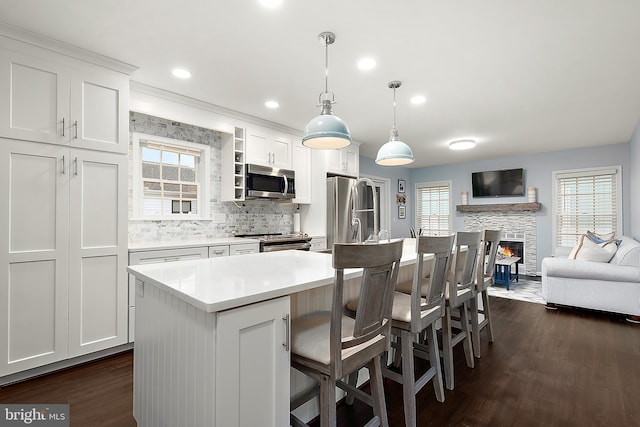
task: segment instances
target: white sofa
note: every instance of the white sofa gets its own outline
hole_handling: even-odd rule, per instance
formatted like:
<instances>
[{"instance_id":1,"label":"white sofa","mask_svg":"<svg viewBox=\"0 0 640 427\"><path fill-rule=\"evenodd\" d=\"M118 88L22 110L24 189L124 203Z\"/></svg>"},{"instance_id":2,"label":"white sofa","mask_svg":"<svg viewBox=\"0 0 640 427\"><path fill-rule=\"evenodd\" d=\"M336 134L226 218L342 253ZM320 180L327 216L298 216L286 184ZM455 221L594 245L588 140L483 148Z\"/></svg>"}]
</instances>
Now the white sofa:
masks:
<instances>
[{"instance_id":1,"label":"white sofa","mask_svg":"<svg viewBox=\"0 0 640 427\"><path fill-rule=\"evenodd\" d=\"M542 295L549 308L558 305L571 306L617 313L625 314L636 320L640 313L640 243L628 236L622 236L622 242L610 262L604 263L563 258L544 258L542 262Z\"/></svg>"}]
</instances>

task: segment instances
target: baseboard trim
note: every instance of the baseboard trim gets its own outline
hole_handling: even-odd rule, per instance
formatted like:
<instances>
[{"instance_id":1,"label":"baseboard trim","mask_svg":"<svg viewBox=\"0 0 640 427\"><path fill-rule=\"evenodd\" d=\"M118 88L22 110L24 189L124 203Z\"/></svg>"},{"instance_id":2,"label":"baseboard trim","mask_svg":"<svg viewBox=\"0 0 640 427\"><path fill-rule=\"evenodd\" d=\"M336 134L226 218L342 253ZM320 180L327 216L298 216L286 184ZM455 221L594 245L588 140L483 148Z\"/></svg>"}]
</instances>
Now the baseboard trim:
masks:
<instances>
[{"instance_id":1,"label":"baseboard trim","mask_svg":"<svg viewBox=\"0 0 640 427\"><path fill-rule=\"evenodd\" d=\"M132 350L134 343L129 343L96 352L61 361L9 375L0 378L0 387L6 386L58 371L70 368L82 364L90 362L117 354Z\"/></svg>"}]
</instances>

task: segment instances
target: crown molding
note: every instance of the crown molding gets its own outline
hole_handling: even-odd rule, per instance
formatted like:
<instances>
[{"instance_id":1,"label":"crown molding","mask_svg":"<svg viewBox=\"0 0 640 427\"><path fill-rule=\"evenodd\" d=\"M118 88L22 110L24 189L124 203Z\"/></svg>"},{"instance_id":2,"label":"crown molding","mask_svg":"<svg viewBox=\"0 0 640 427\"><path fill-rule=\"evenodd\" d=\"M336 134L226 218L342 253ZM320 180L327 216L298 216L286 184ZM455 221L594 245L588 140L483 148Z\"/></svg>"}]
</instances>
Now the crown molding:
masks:
<instances>
[{"instance_id":1,"label":"crown molding","mask_svg":"<svg viewBox=\"0 0 640 427\"><path fill-rule=\"evenodd\" d=\"M71 57L82 61L87 62L129 75L138 69L138 67L88 50L65 42L47 37L37 33L33 32L1 22L0 23L0 35L10 39Z\"/></svg>"}]
</instances>

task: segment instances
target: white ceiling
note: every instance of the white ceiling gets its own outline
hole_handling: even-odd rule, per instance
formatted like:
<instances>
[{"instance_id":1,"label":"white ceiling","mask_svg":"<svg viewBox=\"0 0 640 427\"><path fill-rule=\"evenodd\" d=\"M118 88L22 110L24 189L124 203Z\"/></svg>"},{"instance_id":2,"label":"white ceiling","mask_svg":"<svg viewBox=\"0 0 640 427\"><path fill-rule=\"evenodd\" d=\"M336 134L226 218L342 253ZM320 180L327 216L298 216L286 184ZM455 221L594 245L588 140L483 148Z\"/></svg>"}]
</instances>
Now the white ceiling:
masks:
<instances>
[{"instance_id":1,"label":"white ceiling","mask_svg":"<svg viewBox=\"0 0 640 427\"><path fill-rule=\"evenodd\" d=\"M329 49L329 87L337 97L333 112L347 122L355 140L362 143L361 154L374 159L378 148L388 139L392 123L392 91L386 85L396 79L404 82L397 94L397 121L401 139L413 148L417 167L571 148L628 142L640 116L640 2L636 0L493 0L390 0L284 0L281 7L272 11L261 6L257 0L1 0L0 20L140 67L131 79L301 130L320 111L316 107L318 96L324 89L324 46L316 38L321 31L334 31L337 40ZM479 140L476 148L466 152L448 151L448 141L469 137ZM378 65L373 71L361 72L355 65L362 56L374 56ZM177 65L191 70L192 78L185 81L174 78L170 71ZM424 94L428 101L419 107L408 103L413 94ZM276 99L280 104L278 111L264 108L266 99Z\"/></svg>"}]
</instances>

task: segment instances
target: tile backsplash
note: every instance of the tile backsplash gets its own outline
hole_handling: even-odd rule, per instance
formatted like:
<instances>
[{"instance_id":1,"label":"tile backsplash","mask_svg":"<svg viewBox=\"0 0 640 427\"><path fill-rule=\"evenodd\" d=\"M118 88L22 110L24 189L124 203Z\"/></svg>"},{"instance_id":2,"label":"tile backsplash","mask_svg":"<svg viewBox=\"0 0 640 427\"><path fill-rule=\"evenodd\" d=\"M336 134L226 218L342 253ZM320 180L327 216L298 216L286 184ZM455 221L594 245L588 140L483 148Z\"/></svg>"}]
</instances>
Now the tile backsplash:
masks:
<instances>
[{"instance_id":1,"label":"tile backsplash","mask_svg":"<svg viewBox=\"0 0 640 427\"><path fill-rule=\"evenodd\" d=\"M129 242L145 242L175 240L187 240L196 237L203 238L228 237L238 234L267 233L291 233L293 229L293 214L296 206L291 203L282 203L266 200L252 200L238 203L228 202L221 202L221 144L222 134L217 131L130 111L130 132L142 133L209 145L211 154L210 220L133 220L133 146L130 137L129 152L129 192L128 197L129 219Z\"/></svg>"}]
</instances>

